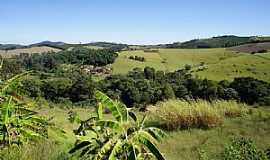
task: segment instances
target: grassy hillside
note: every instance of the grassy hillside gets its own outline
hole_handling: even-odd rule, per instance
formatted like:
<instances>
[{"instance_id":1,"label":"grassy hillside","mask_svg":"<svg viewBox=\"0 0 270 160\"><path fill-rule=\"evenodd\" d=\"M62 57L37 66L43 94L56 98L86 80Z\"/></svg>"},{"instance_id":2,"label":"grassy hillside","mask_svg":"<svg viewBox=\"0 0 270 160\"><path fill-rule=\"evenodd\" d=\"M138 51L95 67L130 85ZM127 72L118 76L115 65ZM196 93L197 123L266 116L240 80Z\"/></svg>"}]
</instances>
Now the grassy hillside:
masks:
<instances>
[{"instance_id":1,"label":"grassy hillside","mask_svg":"<svg viewBox=\"0 0 270 160\"><path fill-rule=\"evenodd\" d=\"M14 55L19 55L21 53L30 53L28 54L36 53L51 52L51 51L56 52L62 51L59 49L53 48L51 47L43 46L41 47L33 47L21 49L7 50L8 51L2 50L0 50L0 55L4 57L9 58L13 56Z\"/></svg>"},{"instance_id":2,"label":"grassy hillside","mask_svg":"<svg viewBox=\"0 0 270 160\"><path fill-rule=\"evenodd\" d=\"M168 44L167 47L170 48L219 48L237 46L243 44L258 42L269 42L270 38L268 37L240 37L232 35L227 35L223 36L219 36L210 38L200 39L196 39L188 41L182 43L178 43Z\"/></svg>"},{"instance_id":3,"label":"grassy hillside","mask_svg":"<svg viewBox=\"0 0 270 160\"><path fill-rule=\"evenodd\" d=\"M248 106L244 106L250 111L244 116L228 117L224 117L224 120L221 125L210 129L200 129L196 128L190 129L167 131L168 135L159 146L162 152L165 156L167 160L177 160L181 159L196 160L202 156L206 156L210 159L222 159L221 156L225 146L229 143L232 138L242 136L252 138L258 146L259 148L264 149L270 146L270 140L268 135L270 134L269 122L270 118L270 110L263 108L252 108ZM78 159L67 153L74 143L76 138L73 133L73 130L79 126L70 123L68 120L68 113L71 111L77 112L84 120L91 114L93 114L93 108L89 107L88 109L78 108L71 108L69 109L65 107L63 109L59 108L60 106L49 107L46 103L42 103L42 109L37 110L40 114L50 118L55 125L56 128L62 128L62 131L54 128L49 130L49 141L39 142L33 148L33 144L26 145L20 148L18 147L11 148L10 150L0 150L0 157L4 157L11 160L16 160L19 156L21 160L52 159L57 159L61 160L68 159ZM199 103L193 102L189 107L199 107L199 111L201 112L209 107L220 107L221 110L224 107L228 108L241 107L241 104L220 101L213 106L209 103L203 101ZM175 100L172 100L167 102L163 102L154 106L160 108L169 106L168 110L173 106L177 108L186 107L180 105L187 103ZM148 118L146 119L146 123L151 122L150 113L148 113ZM107 113L106 117L110 117L111 115Z\"/></svg>"},{"instance_id":4,"label":"grassy hillside","mask_svg":"<svg viewBox=\"0 0 270 160\"><path fill-rule=\"evenodd\" d=\"M153 67L157 70L172 71L177 70L183 68L187 64L192 65L192 69L193 75L197 75L203 78L206 78L214 80L222 80L224 79L231 80L235 77L248 76L254 77L266 81L270 81L270 70L268 69L270 66L270 53L258 54L253 55L242 53L237 53L233 51L222 48L216 48L214 49L159 49L158 52L145 52L141 50L139 51L125 51L121 52L113 65L113 70L114 74L122 73L126 73L134 68L139 67L144 68L142 67L149 66ZM144 62L135 61L129 59L129 56L140 56L145 57L146 61Z\"/></svg>"},{"instance_id":5,"label":"grassy hillside","mask_svg":"<svg viewBox=\"0 0 270 160\"><path fill-rule=\"evenodd\" d=\"M143 68L147 66L150 66L155 68L159 70L166 70L165 66L162 62L162 58L160 57L159 53L155 53L149 52L145 53L145 52L141 50L139 51L125 51L121 52L113 65L113 73L116 74L126 73L134 68L138 67ZM129 59L129 56L141 56L145 57L146 61L145 62L141 62Z\"/></svg>"},{"instance_id":6,"label":"grassy hillside","mask_svg":"<svg viewBox=\"0 0 270 160\"><path fill-rule=\"evenodd\" d=\"M172 131L168 132L169 136L160 146L163 152L168 160L175 160L184 159L189 160L202 159L202 157L207 157L207 159L222 159L222 153L226 145L230 143L230 140L236 137L245 137L252 138L258 146L262 149L268 148L270 144L270 138L267 136L270 132L269 124L270 118L270 110L264 109L265 108L256 109L240 104L232 102L221 101L211 104L201 101L188 104L177 100L170 100L172 101L163 102L156 105L158 106L157 110L162 110L158 112L161 117L165 116L174 117L179 113L179 118L168 118L171 119L175 119L176 122L185 120L192 122L194 117L196 117L196 113L191 108L197 108L199 115L203 115L200 119L206 119L207 123L211 123L214 122L212 116L216 116L217 111L226 112L230 112L235 114L224 114L222 124L211 129L197 129L197 128ZM181 115L188 115L185 117Z\"/></svg>"},{"instance_id":7,"label":"grassy hillside","mask_svg":"<svg viewBox=\"0 0 270 160\"><path fill-rule=\"evenodd\" d=\"M240 56L228 59L223 60L218 63L209 65L207 70L196 72L196 74L202 77L204 77L215 80L221 80L225 79L230 80L234 78L235 77L246 77L248 76L267 81L269 82L270 80L270 69L269 71L270 63L270 59L266 58L269 57L270 53L265 53L267 54L257 54L253 55L247 54L241 54Z\"/></svg>"}]
</instances>

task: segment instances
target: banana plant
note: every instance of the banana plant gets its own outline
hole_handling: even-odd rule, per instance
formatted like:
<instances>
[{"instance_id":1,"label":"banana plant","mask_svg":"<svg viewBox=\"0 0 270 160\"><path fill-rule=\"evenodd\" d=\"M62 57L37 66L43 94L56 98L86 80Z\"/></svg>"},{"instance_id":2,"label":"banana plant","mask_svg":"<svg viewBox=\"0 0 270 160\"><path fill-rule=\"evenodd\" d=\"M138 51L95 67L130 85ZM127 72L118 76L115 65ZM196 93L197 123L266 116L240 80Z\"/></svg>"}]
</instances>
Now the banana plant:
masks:
<instances>
[{"instance_id":1,"label":"banana plant","mask_svg":"<svg viewBox=\"0 0 270 160\"><path fill-rule=\"evenodd\" d=\"M139 160L152 159L163 160L165 159L162 154L158 149L156 145L160 142L163 137L166 136L164 132L158 128L150 127L145 127L144 124L146 117L145 115L142 120L138 120L135 114L128 109L124 104L114 101L100 91L96 91L95 94L98 104L96 108L96 114L85 121L81 121L81 123L78 129L73 132L77 135L77 141L74 146L68 153L75 153L79 152L81 157L86 159L97 160L116 160L120 159L135 160ZM110 110L112 118L105 118L103 114L104 107Z\"/></svg>"},{"instance_id":2,"label":"banana plant","mask_svg":"<svg viewBox=\"0 0 270 160\"><path fill-rule=\"evenodd\" d=\"M18 86L20 79L31 72L26 72L21 74L17 75L10 79L0 83L0 144L5 146L9 146L12 144L17 144L19 145L27 142L30 140L47 136L47 128L48 124L47 120L37 116L37 112L33 111L30 105L24 102L22 97L17 94L15 90Z\"/></svg>"}]
</instances>

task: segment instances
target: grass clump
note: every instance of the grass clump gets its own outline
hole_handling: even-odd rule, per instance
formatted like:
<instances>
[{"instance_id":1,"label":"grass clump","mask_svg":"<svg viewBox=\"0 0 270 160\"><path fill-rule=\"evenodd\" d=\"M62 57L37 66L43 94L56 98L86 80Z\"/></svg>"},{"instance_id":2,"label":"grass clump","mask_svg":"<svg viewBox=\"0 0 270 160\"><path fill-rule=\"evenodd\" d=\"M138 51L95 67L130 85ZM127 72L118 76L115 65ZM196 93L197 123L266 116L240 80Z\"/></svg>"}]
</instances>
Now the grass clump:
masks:
<instances>
[{"instance_id":1,"label":"grass clump","mask_svg":"<svg viewBox=\"0 0 270 160\"><path fill-rule=\"evenodd\" d=\"M202 100L187 102L189 101L173 100L168 100L170 101L158 103L156 107L149 107L150 117L148 123L159 127L168 130L172 130L194 128L211 128L219 126L223 124L224 118L229 117L238 117L243 116L249 112L248 108L243 104L239 104L233 101L218 101L210 102Z\"/></svg>"}]
</instances>

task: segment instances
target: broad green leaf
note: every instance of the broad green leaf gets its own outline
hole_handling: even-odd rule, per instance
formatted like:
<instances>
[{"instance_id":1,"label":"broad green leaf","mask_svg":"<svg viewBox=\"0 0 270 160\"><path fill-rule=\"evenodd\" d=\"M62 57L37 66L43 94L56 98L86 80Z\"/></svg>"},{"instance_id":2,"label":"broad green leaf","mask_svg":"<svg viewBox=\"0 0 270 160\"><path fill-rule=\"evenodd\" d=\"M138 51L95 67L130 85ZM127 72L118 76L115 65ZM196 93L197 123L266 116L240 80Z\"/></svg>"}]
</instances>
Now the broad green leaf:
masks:
<instances>
[{"instance_id":1,"label":"broad green leaf","mask_svg":"<svg viewBox=\"0 0 270 160\"><path fill-rule=\"evenodd\" d=\"M162 139L163 138L167 136L166 133L161 130L157 128L151 127L150 127L146 129L149 134L151 134L151 136L155 138L157 141L161 141Z\"/></svg>"},{"instance_id":2,"label":"broad green leaf","mask_svg":"<svg viewBox=\"0 0 270 160\"><path fill-rule=\"evenodd\" d=\"M101 103L98 103L98 104L97 108L98 106L97 111L98 119L101 120L103 119L103 107Z\"/></svg>"},{"instance_id":3,"label":"broad green leaf","mask_svg":"<svg viewBox=\"0 0 270 160\"><path fill-rule=\"evenodd\" d=\"M83 141L79 143L72 148L69 152L69 153L73 153L76 152L76 151L81 149L91 144L89 143L91 142L85 141Z\"/></svg>"},{"instance_id":4,"label":"broad green leaf","mask_svg":"<svg viewBox=\"0 0 270 160\"><path fill-rule=\"evenodd\" d=\"M136 160L137 158L136 154L135 149L132 144L129 148L129 153L128 160Z\"/></svg>"},{"instance_id":5,"label":"broad green leaf","mask_svg":"<svg viewBox=\"0 0 270 160\"><path fill-rule=\"evenodd\" d=\"M103 93L99 91L96 91L95 94L96 97L100 102L103 106L103 107L107 107L112 113L112 115L117 119L115 120L122 121L126 121L127 119L127 110L125 106L123 105L118 105L106 95Z\"/></svg>"},{"instance_id":6,"label":"broad green leaf","mask_svg":"<svg viewBox=\"0 0 270 160\"><path fill-rule=\"evenodd\" d=\"M158 159L156 160L165 160L165 159L158 149L157 148L147 137L141 136L140 135L139 140L140 142L147 147L152 154Z\"/></svg>"},{"instance_id":7,"label":"broad green leaf","mask_svg":"<svg viewBox=\"0 0 270 160\"><path fill-rule=\"evenodd\" d=\"M109 157L109 160L117 160L117 157L116 157L119 152L121 152L121 151L123 144L122 140L120 139L119 139L114 146L111 153Z\"/></svg>"},{"instance_id":8,"label":"broad green leaf","mask_svg":"<svg viewBox=\"0 0 270 160\"><path fill-rule=\"evenodd\" d=\"M100 120L96 122L97 127L98 126L102 126L100 127L105 128L118 129L122 126L116 121L108 120Z\"/></svg>"}]
</instances>

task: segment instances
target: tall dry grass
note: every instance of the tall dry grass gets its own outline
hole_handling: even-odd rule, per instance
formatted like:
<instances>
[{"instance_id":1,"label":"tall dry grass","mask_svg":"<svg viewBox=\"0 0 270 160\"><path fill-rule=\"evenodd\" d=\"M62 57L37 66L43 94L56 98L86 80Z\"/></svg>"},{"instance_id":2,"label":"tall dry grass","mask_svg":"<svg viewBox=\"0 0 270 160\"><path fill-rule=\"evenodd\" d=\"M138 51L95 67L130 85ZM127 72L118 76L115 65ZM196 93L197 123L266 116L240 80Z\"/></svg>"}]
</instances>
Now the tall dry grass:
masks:
<instances>
[{"instance_id":1,"label":"tall dry grass","mask_svg":"<svg viewBox=\"0 0 270 160\"><path fill-rule=\"evenodd\" d=\"M148 123L152 125L160 127L167 130L185 129L192 128L211 128L219 126L223 124L224 118L229 117L238 117L246 115L249 111L248 107L244 104L240 104L234 101L219 101L221 100L210 102L202 100L188 102L179 100L170 100L168 101L159 103L155 106L149 106L149 115Z\"/></svg>"}]
</instances>

